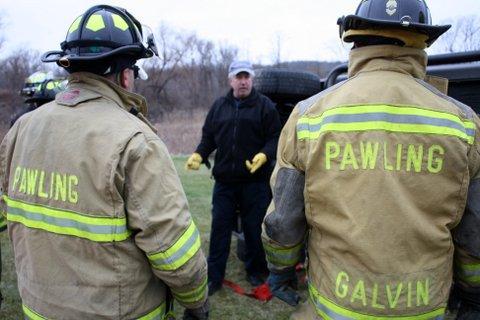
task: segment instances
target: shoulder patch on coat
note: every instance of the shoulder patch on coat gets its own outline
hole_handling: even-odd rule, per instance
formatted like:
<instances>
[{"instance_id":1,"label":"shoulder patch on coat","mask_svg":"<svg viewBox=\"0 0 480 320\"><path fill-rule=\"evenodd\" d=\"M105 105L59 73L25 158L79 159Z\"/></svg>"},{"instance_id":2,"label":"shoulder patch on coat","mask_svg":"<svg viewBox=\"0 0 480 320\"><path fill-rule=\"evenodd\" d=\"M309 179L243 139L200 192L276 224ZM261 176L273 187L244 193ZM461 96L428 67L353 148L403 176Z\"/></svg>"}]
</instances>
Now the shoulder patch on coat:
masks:
<instances>
[{"instance_id":1,"label":"shoulder patch on coat","mask_svg":"<svg viewBox=\"0 0 480 320\"><path fill-rule=\"evenodd\" d=\"M430 84L420 79L415 79L417 82L430 91L440 97L452 103L464 113L466 118L471 120L472 119L473 119L475 113L471 107L445 94L440 91L436 88Z\"/></svg>"},{"instance_id":2,"label":"shoulder patch on coat","mask_svg":"<svg viewBox=\"0 0 480 320\"><path fill-rule=\"evenodd\" d=\"M57 94L55 100L58 104L73 107L80 103L90 100L96 99L102 97L100 94L92 91L79 89L75 88L71 88Z\"/></svg>"},{"instance_id":3,"label":"shoulder patch on coat","mask_svg":"<svg viewBox=\"0 0 480 320\"><path fill-rule=\"evenodd\" d=\"M298 103L298 107L300 116L304 115L308 110L311 107L320 99L326 95L328 93L338 88L347 82L350 79L348 79L328 88L309 98Z\"/></svg>"}]
</instances>

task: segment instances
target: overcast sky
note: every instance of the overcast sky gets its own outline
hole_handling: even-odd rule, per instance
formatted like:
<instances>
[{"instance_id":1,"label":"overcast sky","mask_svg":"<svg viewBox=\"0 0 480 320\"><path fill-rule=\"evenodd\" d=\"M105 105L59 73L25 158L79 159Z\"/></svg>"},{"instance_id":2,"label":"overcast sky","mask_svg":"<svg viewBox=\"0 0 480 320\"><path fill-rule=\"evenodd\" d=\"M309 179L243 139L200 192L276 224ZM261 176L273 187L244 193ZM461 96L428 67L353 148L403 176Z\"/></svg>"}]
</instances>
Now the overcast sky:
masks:
<instances>
[{"instance_id":1,"label":"overcast sky","mask_svg":"<svg viewBox=\"0 0 480 320\"><path fill-rule=\"evenodd\" d=\"M125 7L140 21L155 29L163 22L175 29L196 34L200 38L218 43L229 44L238 47L240 58L249 59L255 62L270 63L276 51L277 38L281 40L281 59L285 61L300 60L336 60L343 57L336 22L339 16L354 13L359 0L245 0L241 1L221 0L140 0L132 1L116 0L112 1L72 0L0 0L0 12L2 16L5 45L1 55L8 54L19 48L27 48L41 52L59 49L59 43L65 39L66 31L75 18L81 14L92 5L104 3ZM429 0L434 23L438 23L474 14L480 15L480 0Z\"/></svg>"}]
</instances>

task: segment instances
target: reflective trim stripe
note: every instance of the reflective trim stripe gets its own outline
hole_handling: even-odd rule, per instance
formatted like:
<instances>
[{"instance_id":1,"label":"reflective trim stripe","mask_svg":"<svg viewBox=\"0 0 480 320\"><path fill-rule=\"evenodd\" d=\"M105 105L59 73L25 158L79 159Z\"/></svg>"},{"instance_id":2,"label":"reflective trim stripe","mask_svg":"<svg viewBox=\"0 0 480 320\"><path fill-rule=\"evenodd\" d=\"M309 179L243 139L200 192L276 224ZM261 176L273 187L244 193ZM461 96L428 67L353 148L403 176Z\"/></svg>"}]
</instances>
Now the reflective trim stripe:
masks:
<instances>
[{"instance_id":1,"label":"reflective trim stripe","mask_svg":"<svg viewBox=\"0 0 480 320\"><path fill-rule=\"evenodd\" d=\"M3 214L0 213L0 232L6 229L7 225L7 221L3 215Z\"/></svg>"},{"instance_id":2,"label":"reflective trim stripe","mask_svg":"<svg viewBox=\"0 0 480 320\"><path fill-rule=\"evenodd\" d=\"M165 302L149 313L137 319L138 320L162 320L165 313L166 303L165 305ZM22 308L26 319L31 320L48 320L48 318L43 317L29 308L23 304L22 303Z\"/></svg>"},{"instance_id":3,"label":"reflective trim stripe","mask_svg":"<svg viewBox=\"0 0 480 320\"><path fill-rule=\"evenodd\" d=\"M201 300L205 297L207 285L207 278L205 278L200 285L196 288L190 291L186 292L181 292L173 290L172 291L174 296L179 302L186 303L192 303L197 302Z\"/></svg>"},{"instance_id":4,"label":"reflective trim stripe","mask_svg":"<svg viewBox=\"0 0 480 320\"><path fill-rule=\"evenodd\" d=\"M340 107L328 110L318 117L310 117L304 116L299 119L297 123L297 133L298 139L317 139L321 133L331 131L342 131L346 132L353 131L383 130L392 132L419 133L455 136L466 141L472 145L475 137L475 126L473 122L469 121L465 121L454 115L446 113L421 109L413 107L397 107L385 105L372 105L370 106L360 106Z\"/></svg>"},{"instance_id":5,"label":"reflective trim stripe","mask_svg":"<svg viewBox=\"0 0 480 320\"><path fill-rule=\"evenodd\" d=\"M268 262L274 265L287 267L296 265L300 258L301 254L301 250L303 247L303 242L293 247L289 248L276 248L269 245L268 243L264 242L264 247L266 255L266 258Z\"/></svg>"},{"instance_id":6,"label":"reflective trim stripe","mask_svg":"<svg viewBox=\"0 0 480 320\"><path fill-rule=\"evenodd\" d=\"M200 248L200 238L198 230L192 220L188 228L172 246L165 251L147 255L153 267L162 270L176 270L182 266L195 255Z\"/></svg>"},{"instance_id":7,"label":"reflective trim stripe","mask_svg":"<svg viewBox=\"0 0 480 320\"><path fill-rule=\"evenodd\" d=\"M146 315L139 318L136 320L162 320L165 314L166 310L166 303L164 302L158 307Z\"/></svg>"},{"instance_id":8,"label":"reflective trim stripe","mask_svg":"<svg viewBox=\"0 0 480 320\"><path fill-rule=\"evenodd\" d=\"M29 204L3 196L7 205L7 220L11 222L18 222L30 228L39 229L58 234L75 236L97 242L112 242L125 240L130 236L130 232L127 228L126 222L126 218L94 217L85 215L71 211L66 211L33 204Z\"/></svg>"},{"instance_id":9,"label":"reflective trim stripe","mask_svg":"<svg viewBox=\"0 0 480 320\"><path fill-rule=\"evenodd\" d=\"M457 264L458 277L462 280L473 284L480 284L480 264Z\"/></svg>"},{"instance_id":10,"label":"reflective trim stripe","mask_svg":"<svg viewBox=\"0 0 480 320\"><path fill-rule=\"evenodd\" d=\"M23 304L22 303L22 308L26 319L33 320L47 320L49 319L41 316L37 313L30 309L26 306Z\"/></svg>"},{"instance_id":11,"label":"reflective trim stripe","mask_svg":"<svg viewBox=\"0 0 480 320\"><path fill-rule=\"evenodd\" d=\"M403 316L390 315L388 316L378 316L363 314L341 307L328 299L320 295L314 286L310 282L308 285L309 288L310 298L315 307L317 314L324 318L326 320L444 320L445 308L439 308L430 312L417 315Z\"/></svg>"}]
</instances>

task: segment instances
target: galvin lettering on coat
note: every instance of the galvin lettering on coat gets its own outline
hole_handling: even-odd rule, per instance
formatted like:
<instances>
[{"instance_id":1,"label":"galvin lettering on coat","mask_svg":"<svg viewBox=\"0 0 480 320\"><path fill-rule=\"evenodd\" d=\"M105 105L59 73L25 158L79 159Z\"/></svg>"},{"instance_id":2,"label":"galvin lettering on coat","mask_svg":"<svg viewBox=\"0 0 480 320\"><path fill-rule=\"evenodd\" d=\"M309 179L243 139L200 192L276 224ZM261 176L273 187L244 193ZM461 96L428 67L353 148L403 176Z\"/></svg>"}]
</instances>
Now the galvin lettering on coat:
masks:
<instances>
[{"instance_id":1,"label":"galvin lettering on coat","mask_svg":"<svg viewBox=\"0 0 480 320\"><path fill-rule=\"evenodd\" d=\"M430 288L430 279L421 279L414 281L409 281L394 283L375 283L370 287L366 287L366 281L361 279L353 280L348 273L342 271L336 276L335 291L335 295L340 299L348 299L353 304L359 304L364 307L368 305L376 309L383 309L387 308L392 309L399 307L402 309L429 305L430 297L429 286ZM401 295L405 297L404 301L405 305L399 305ZM367 297L371 297L370 301Z\"/></svg>"}]
</instances>

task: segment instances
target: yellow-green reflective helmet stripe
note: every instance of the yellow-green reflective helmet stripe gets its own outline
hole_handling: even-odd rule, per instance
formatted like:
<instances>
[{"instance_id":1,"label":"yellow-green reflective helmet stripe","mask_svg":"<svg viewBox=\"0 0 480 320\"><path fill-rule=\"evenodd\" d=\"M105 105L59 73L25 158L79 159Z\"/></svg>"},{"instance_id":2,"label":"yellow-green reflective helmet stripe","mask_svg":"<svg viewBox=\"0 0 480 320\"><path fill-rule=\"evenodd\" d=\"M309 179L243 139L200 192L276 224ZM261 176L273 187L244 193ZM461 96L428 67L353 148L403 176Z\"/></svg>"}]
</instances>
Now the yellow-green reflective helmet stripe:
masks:
<instances>
[{"instance_id":1,"label":"yellow-green reflective helmet stripe","mask_svg":"<svg viewBox=\"0 0 480 320\"><path fill-rule=\"evenodd\" d=\"M112 14L112 18L114 23L114 26L123 31L125 31L129 29L129 27L126 21L120 16L116 14Z\"/></svg>"},{"instance_id":2,"label":"yellow-green reflective helmet stripe","mask_svg":"<svg viewBox=\"0 0 480 320\"><path fill-rule=\"evenodd\" d=\"M29 83L40 83L46 80L47 76L47 74L43 72L36 72L27 78L26 82Z\"/></svg>"},{"instance_id":3,"label":"yellow-green reflective helmet stripe","mask_svg":"<svg viewBox=\"0 0 480 320\"><path fill-rule=\"evenodd\" d=\"M92 32L96 32L105 28L105 24L102 15L98 14L94 14L90 16L85 27L85 28L94 31Z\"/></svg>"},{"instance_id":4,"label":"yellow-green reflective helmet stripe","mask_svg":"<svg viewBox=\"0 0 480 320\"><path fill-rule=\"evenodd\" d=\"M73 22L68 31L68 33L71 33L77 30L81 21L81 20L83 16L82 14L81 16L77 17L75 21Z\"/></svg>"},{"instance_id":5,"label":"yellow-green reflective helmet stripe","mask_svg":"<svg viewBox=\"0 0 480 320\"><path fill-rule=\"evenodd\" d=\"M55 87L55 83L53 82L48 82L46 86L46 89L51 90L53 90Z\"/></svg>"},{"instance_id":6,"label":"yellow-green reflective helmet stripe","mask_svg":"<svg viewBox=\"0 0 480 320\"><path fill-rule=\"evenodd\" d=\"M105 217L91 216L85 214L42 206L19 201L3 196L7 205L7 221L20 223L29 228L39 229L53 233L70 236L75 236L97 242L108 242L123 241L129 238L130 232L127 228L126 218Z\"/></svg>"}]
</instances>

